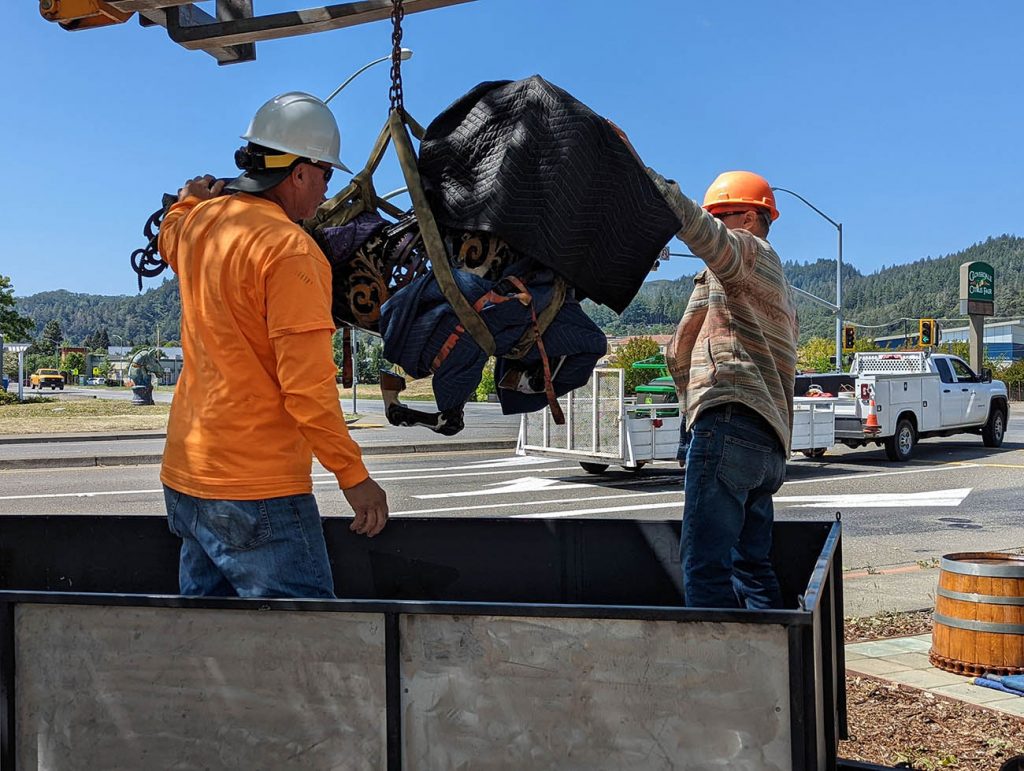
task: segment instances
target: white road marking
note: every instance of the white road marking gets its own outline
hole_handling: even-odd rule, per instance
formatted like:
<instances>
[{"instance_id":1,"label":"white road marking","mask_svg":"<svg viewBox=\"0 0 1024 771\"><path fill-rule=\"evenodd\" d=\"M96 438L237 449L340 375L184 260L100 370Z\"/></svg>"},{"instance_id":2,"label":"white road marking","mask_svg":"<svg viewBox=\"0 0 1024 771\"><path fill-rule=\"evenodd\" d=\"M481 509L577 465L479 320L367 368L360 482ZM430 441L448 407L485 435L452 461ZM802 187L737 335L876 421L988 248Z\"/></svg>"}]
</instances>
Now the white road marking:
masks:
<instances>
[{"instance_id":1,"label":"white road marking","mask_svg":"<svg viewBox=\"0 0 1024 771\"><path fill-rule=\"evenodd\" d=\"M537 477L520 477L522 478L500 482L492 482L479 489L456 492L417 495L411 496L418 499L429 499L513 494L598 487L594 484L563 482L557 479Z\"/></svg>"},{"instance_id":2,"label":"white road marking","mask_svg":"<svg viewBox=\"0 0 1024 771\"><path fill-rule=\"evenodd\" d=\"M562 459L533 457L512 456L507 458L492 459L461 464L457 464L462 468L469 469L480 469L542 465L560 462ZM380 474L401 474L408 473L410 469L396 468L392 469L375 469L372 473L373 477ZM440 472L451 472L453 465L439 467L412 469L417 473ZM314 478L332 476L334 475L329 473L313 473Z\"/></svg>"},{"instance_id":3,"label":"white road marking","mask_svg":"<svg viewBox=\"0 0 1024 771\"><path fill-rule=\"evenodd\" d=\"M90 492L61 493L51 494L38 494L7 496L0 496L0 501L9 500L45 499L66 498L86 498L102 496L127 495L154 494L164 492L162 489L138 490L104 491Z\"/></svg>"},{"instance_id":4,"label":"white road marking","mask_svg":"<svg viewBox=\"0 0 1024 771\"><path fill-rule=\"evenodd\" d=\"M842 508L888 508L933 507L958 507L974 488L960 488L912 493L883 493L804 496L775 496L774 503L793 508L837 507Z\"/></svg>"},{"instance_id":5,"label":"white road marking","mask_svg":"<svg viewBox=\"0 0 1024 771\"><path fill-rule=\"evenodd\" d=\"M560 518L579 517L594 514L622 512L626 511L637 512L637 506L618 506L612 507L596 508L566 511L551 511L536 513L514 515L510 518ZM674 508L681 511L682 505L680 500L663 503L648 503L641 506L641 513L649 510Z\"/></svg>"},{"instance_id":6,"label":"white road marking","mask_svg":"<svg viewBox=\"0 0 1024 771\"><path fill-rule=\"evenodd\" d=\"M516 507L565 504L570 504L585 501L594 501L617 500L629 498L638 498L669 495L677 496L678 500L670 504L682 508L682 499L678 490L670 491L631 493L558 499L550 499L530 501L522 501L502 503L491 503L473 506L462 505L450 507L391 512L391 516L415 516L431 514ZM637 505L647 508L646 504L641 503Z\"/></svg>"},{"instance_id":7,"label":"white road marking","mask_svg":"<svg viewBox=\"0 0 1024 771\"><path fill-rule=\"evenodd\" d=\"M370 475L379 481L400 481L430 479L446 479L460 477L492 476L506 474L520 474L522 469L498 470L491 470L461 473L452 473L450 469L437 469L445 473L401 475L390 477L381 477L379 472L374 472ZM313 485L324 485L337 484L333 474L316 474L315 477L330 477L330 479L319 481L314 481ZM543 469L544 473L575 470L583 473L577 466Z\"/></svg>"},{"instance_id":8,"label":"white road marking","mask_svg":"<svg viewBox=\"0 0 1024 771\"><path fill-rule=\"evenodd\" d=\"M789 481L785 482L785 486L791 485L846 481L856 481L887 476L903 475L947 471L979 467L979 464L961 464L955 465L951 464L941 466L921 468L917 468L895 471L869 472L808 479Z\"/></svg>"}]
</instances>

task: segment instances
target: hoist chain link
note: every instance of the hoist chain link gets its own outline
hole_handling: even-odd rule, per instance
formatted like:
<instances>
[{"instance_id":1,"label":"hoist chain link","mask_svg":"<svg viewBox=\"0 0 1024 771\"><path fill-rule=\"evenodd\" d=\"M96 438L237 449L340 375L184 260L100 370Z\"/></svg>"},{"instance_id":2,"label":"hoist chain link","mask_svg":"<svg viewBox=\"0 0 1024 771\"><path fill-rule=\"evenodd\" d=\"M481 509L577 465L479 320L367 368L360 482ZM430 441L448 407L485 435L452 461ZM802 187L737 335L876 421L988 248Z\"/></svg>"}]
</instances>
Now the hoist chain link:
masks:
<instances>
[{"instance_id":1,"label":"hoist chain link","mask_svg":"<svg viewBox=\"0 0 1024 771\"><path fill-rule=\"evenodd\" d=\"M404 104L401 67L401 45L403 33L402 26L404 15L403 0L392 0L392 9L391 18L393 26L392 39L393 46L391 57L391 84L389 92L391 110L399 109L404 111Z\"/></svg>"},{"instance_id":2,"label":"hoist chain link","mask_svg":"<svg viewBox=\"0 0 1024 771\"><path fill-rule=\"evenodd\" d=\"M130 257L132 268L137 275L139 291L143 290L143 278L152 278L161 274L167 267L158 253L158 242L159 230L164 216L171 205L176 201L178 197L168 194L164 194L161 208L157 210L148 218L143 230L143 234L147 241L146 246L133 251Z\"/></svg>"}]
</instances>

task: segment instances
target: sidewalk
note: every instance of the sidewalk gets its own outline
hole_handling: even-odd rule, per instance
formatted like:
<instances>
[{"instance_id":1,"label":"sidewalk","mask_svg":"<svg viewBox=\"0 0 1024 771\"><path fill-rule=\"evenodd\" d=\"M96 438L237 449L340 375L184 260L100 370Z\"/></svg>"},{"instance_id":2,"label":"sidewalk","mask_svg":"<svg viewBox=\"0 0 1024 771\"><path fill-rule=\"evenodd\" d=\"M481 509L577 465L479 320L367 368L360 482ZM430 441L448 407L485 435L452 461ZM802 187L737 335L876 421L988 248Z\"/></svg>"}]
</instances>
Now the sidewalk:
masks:
<instances>
[{"instance_id":1,"label":"sidewalk","mask_svg":"<svg viewBox=\"0 0 1024 771\"><path fill-rule=\"evenodd\" d=\"M971 684L972 677L950 673L932 666L929 661L928 654L932 642L930 633L911 637L895 638L847 644L845 650L847 672L854 675L861 674L920 689L938 696L955 699L982 708L999 711L1017 718L1024 718L1024 698Z\"/></svg>"},{"instance_id":2,"label":"sidewalk","mask_svg":"<svg viewBox=\"0 0 1024 771\"><path fill-rule=\"evenodd\" d=\"M0 470L156 464L161 461L166 431L139 431L135 432L89 432L70 434L32 435L0 435ZM503 416L498 408L476 408L466 414L466 427L458 434L448 438L423 427L391 426L379 411L363 411L348 427L365 455L455 452L462 451L513 450L518 436L519 416Z\"/></svg>"}]
</instances>

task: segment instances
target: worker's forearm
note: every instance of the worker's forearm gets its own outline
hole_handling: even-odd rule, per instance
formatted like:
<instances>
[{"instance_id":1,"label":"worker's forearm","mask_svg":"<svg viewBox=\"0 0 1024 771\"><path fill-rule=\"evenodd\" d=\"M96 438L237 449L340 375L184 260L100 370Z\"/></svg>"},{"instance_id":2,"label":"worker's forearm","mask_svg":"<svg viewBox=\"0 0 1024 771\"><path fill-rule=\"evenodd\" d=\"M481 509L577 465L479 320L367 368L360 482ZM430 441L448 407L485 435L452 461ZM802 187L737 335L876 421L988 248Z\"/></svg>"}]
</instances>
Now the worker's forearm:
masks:
<instances>
[{"instance_id":1,"label":"worker's forearm","mask_svg":"<svg viewBox=\"0 0 1024 771\"><path fill-rule=\"evenodd\" d=\"M682 227L676 236L689 247L692 254L702 259L713 273L724 283L740 279L749 272L756 258L757 246L753 236L747 237L731 231L691 199L682 193L677 183L665 179L649 168L649 173L662 195L682 222Z\"/></svg>"},{"instance_id":2,"label":"worker's forearm","mask_svg":"<svg viewBox=\"0 0 1024 771\"><path fill-rule=\"evenodd\" d=\"M300 431L321 463L335 475L341 488L347 489L365 480L369 475L362 462L359 447L350 437L340 405L331 342L332 333L327 329L280 336L272 340L277 361L277 371L286 410L296 422Z\"/></svg>"}]
</instances>

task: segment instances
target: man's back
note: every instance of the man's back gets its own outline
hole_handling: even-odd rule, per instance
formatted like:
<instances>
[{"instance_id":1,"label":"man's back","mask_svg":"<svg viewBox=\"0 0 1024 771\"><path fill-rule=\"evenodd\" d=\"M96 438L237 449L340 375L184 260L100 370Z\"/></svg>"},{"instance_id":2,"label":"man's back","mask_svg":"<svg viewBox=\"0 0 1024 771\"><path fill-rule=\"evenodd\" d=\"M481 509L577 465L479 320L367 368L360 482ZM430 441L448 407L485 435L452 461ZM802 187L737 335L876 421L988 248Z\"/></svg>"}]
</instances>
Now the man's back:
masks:
<instances>
[{"instance_id":1,"label":"man's back","mask_svg":"<svg viewBox=\"0 0 1024 771\"><path fill-rule=\"evenodd\" d=\"M330 314L330 268L312 240L274 202L239 193L170 211L161 234L161 251L179 276L182 304L182 340L186 363L172 408L162 478L170 486L199 497L260 498L309 492L311 450L284 406L273 341L284 335L334 327Z\"/></svg>"}]
</instances>

